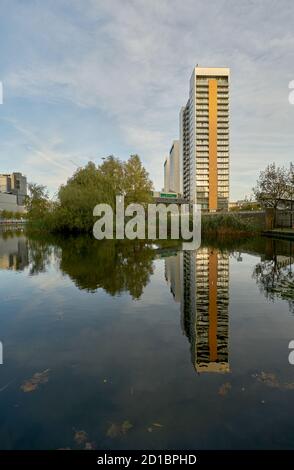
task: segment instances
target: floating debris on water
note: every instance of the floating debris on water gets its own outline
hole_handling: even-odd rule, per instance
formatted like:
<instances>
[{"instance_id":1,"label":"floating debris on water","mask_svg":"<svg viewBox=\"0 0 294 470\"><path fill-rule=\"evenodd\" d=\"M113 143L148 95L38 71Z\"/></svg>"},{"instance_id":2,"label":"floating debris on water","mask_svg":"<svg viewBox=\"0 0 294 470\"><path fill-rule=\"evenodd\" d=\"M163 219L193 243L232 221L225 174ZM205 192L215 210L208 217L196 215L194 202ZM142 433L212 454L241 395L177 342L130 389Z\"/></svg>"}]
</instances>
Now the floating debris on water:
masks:
<instances>
[{"instance_id":1,"label":"floating debris on water","mask_svg":"<svg viewBox=\"0 0 294 470\"><path fill-rule=\"evenodd\" d=\"M47 369L42 372L38 372L34 374L32 378L25 382L20 387L22 391L26 393L34 391L38 388L40 384L43 384L48 382L49 378L49 373L50 369Z\"/></svg>"},{"instance_id":2,"label":"floating debris on water","mask_svg":"<svg viewBox=\"0 0 294 470\"><path fill-rule=\"evenodd\" d=\"M134 426L127 420L124 421L124 422L120 424L118 423L112 423L108 429L106 435L111 438L114 438L127 434L127 432Z\"/></svg>"},{"instance_id":3,"label":"floating debris on water","mask_svg":"<svg viewBox=\"0 0 294 470\"><path fill-rule=\"evenodd\" d=\"M228 382L227 382L222 385L221 386L218 391L218 394L222 396L228 395L227 394L231 389L232 388L230 383Z\"/></svg>"},{"instance_id":4,"label":"floating debris on water","mask_svg":"<svg viewBox=\"0 0 294 470\"><path fill-rule=\"evenodd\" d=\"M294 383L280 383L278 379L274 373L267 373L263 371L262 370L260 374L253 374L252 377L257 379L257 381L263 383L268 386L272 388L278 388L282 390L294 390Z\"/></svg>"},{"instance_id":5,"label":"floating debris on water","mask_svg":"<svg viewBox=\"0 0 294 470\"><path fill-rule=\"evenodd\" d=\"M76 431L74 436L74 440L78 445L82 445L83 444L88 440L88 436L86 432L82 430L78 431Z\"/></svg>"}]
</instances>

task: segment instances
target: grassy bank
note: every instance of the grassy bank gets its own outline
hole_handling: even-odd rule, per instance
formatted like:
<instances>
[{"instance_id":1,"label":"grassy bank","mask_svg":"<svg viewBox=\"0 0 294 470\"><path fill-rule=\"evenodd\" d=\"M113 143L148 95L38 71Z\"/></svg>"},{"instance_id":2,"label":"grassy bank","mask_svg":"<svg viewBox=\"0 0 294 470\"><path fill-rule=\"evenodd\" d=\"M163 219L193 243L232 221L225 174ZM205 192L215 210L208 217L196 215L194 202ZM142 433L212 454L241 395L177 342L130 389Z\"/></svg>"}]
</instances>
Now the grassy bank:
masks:
<instances>
[{"instance_id":1,"label":"grassy bank","mask_svg":"<svg viewBox=\"0 0 294 470\"><path fill-rule=\"evenodd\" d=\"M216 214L212 215L206 214L202 214L202 238L208 239L219 238L217 239L226 238L244 238L259 234L263 228L258 223L254 223L253 219L248 220L230 212L225 214ZM40 220L30 220L27 226L28 231L33 232L53 233L65 235L86 233L91 234L92 232L94 223L96 219L88 217L87 224L76 227L69 227L65 224L61 225L56 223L53 217L48 216ZM168 217L167 230L168 237L170 240L170 217ZM147 220L146 223L146 239L148 238L147 227ZM191 231L192 229L192 218L191 220Z\"/></svg>"},{"instance_id":2,"label":"grassy bank","mask_svg":"<svg viewBox=\"0 0 294 470\"><path fill-rule=\"evenodd\" d=\"M259 234L261 232L262 228L259 223L247 219L231 213L223 213L225 214L202 215L202 236L207 237L246 237Z\"/></svg>"}]
</instances>

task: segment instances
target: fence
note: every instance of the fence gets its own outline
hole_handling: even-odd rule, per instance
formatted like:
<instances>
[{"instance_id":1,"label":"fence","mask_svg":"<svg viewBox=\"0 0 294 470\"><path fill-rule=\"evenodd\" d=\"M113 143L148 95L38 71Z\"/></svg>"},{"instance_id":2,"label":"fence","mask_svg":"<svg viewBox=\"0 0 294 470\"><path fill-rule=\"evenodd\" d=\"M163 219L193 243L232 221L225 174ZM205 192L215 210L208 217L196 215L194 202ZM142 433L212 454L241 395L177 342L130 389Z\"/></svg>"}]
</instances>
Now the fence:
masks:
<instances>
[{"instance_id":1,"label":"fence","mask_svg":"<svg viewBox=\"0 0 294 470\"><path fill-rule=\"evenodd\" d=\"M286 209L277 209L275 212L275 209L269 208L267 209L266 210L266 229L271 230L275 228L294 228L294 210Z\"/></svg>"},{"instance_id":2,"label":"fence","mask_svg":"<svg viewBox=\"0 0 294 470\"><path fill-rule=\"evenodd\" d=\"M276 217L276 227L279 228L294 228L294 210L289 210L277 210Z\"/></svg>"}]
</instances>

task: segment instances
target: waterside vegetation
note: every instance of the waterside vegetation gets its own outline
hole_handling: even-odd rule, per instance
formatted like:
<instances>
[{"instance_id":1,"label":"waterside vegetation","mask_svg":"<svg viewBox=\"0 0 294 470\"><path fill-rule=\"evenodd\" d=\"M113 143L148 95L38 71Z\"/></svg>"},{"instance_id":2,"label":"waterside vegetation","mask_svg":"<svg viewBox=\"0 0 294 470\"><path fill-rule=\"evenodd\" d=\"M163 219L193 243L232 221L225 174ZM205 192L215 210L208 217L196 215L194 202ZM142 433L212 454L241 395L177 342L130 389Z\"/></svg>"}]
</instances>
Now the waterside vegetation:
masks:
<instances>
[{"instance_id":1,"label":"waterside vegetation","mask_svg":"<svg viewBox=\"0 0 294 470\"><path fill-rule=\"evenodd\" d=\"M65 184L61 186L55 198L50 199L46 187L36 184L29 184L29 195L26 201L27 216L30 230L44 231L55 233L91 233L95 219L93 215L93 208L98 204L103 203L109 204L115 212L116 196L121 194L125 199L125 206L131 203L139 203L145 206L152 201L152 194L153 184L138 155L131 155L127 161L123 161L113 156L106 157L101 164L97 166L91 161L84 167L78 168L71 178ZM263 228L260 217L252 216L231 212L211 214L202 214L202 236L209 238L218 237L246 237L261 233ZM261 207L267 207L271 204L277 205L277 201L288 195L292 191L293 167L289 170L278 168L273 164L267 167L265 171L261 173L254 191L257 200ZM168 223L168 233L170 233L170 217ZM274 189L279 186L279 193Z\"/></svg>"}]
</instances>

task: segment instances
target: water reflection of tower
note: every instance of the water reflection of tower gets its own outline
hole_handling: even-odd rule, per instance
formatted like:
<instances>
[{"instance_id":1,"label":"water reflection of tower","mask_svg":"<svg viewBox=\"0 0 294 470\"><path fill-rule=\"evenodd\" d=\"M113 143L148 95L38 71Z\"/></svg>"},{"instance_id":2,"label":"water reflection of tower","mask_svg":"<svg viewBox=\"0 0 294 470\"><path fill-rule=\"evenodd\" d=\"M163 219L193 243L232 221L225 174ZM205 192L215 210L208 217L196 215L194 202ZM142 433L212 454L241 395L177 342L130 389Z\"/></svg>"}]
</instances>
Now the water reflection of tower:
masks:
<instances>
[{"instance_id":1,"label":"water reflection of tower","mask_svg":"<svg viewBox=\"0 0 294 470\"><path fill-rule=\"evenodd\" d=\"M165 261L165 277L167 281L170 285L170 289L176 302L181 302L182 278L183 252L179 252L173 256L169 256Z\"/></svg>"},{"instance_id":2,"label":"water reflection of tower","mask_svg":"<svg viewBox=\"0 0 294 470\"><path fill-rule=\"evenodd\" d=\"M181 283L181 301L182 329L188 338L191 345L191 356L192 362L197 372L229 372L228 351L229 319L228 311L229 301L229 255L218 250L204 247L195 252L187 251L166 260L166 276L171 285L171 290L179 292L179 279Z\"/></svg>"},{"instance_id":3,"label":"water reflection of tower","mask_svg":"<svg viewBox=\"0 0 294 470\"><path fill-rule=\"evenodd\" d=\"M194 254L196 264L195 277L195 308L193 314L194 317L191 329L192 336L189 337L191 344L192 361L196 370L199 372L207 371L212 372L225 372L229 371L228 357L228 348L229 318L228 314L229 298L229 256L216 249L202 248Z\"/></svg>"}]
</instances>

